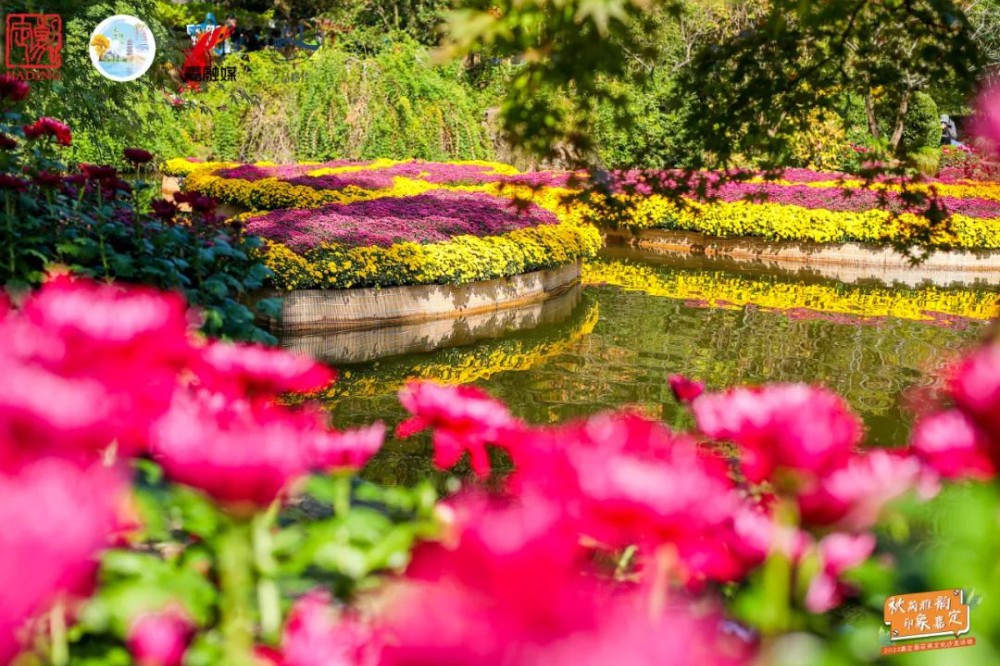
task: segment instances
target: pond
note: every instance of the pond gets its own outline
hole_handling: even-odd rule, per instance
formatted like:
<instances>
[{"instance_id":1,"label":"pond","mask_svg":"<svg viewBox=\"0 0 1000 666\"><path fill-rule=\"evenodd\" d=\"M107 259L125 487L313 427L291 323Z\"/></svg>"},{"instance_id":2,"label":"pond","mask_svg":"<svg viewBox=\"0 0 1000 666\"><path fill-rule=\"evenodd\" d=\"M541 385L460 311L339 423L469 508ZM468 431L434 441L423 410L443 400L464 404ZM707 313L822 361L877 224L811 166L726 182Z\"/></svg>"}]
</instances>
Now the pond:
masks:
<instances>
[{"instance_id":1,"label":"pond","mask_svg":"<svg viewBox=\"0 0 1000 666\"><path fill-rule=\"evenodd\" d=\"M822 383L846 398L865 423L871 444L890 447L905 443L912 423L912 403L943 384L942 370L954 356L980 340L997 308L996 289L982 284L957 286L886 286L876 281L845 283L809 273L795 273L699 259L654 257L627 250L609 250L584 268L584 285L542 306L465 321L426 324L403 331L382 331L282 341L286 347L307 349L324 357L341 372L341 380L323 397L337 426L360 425L380 418L393 427L406 416L394 395L407 379L417 377L453 383L473 382L507 403L516 415L533 423L553 423L626 405L681 429L692 426L691 418L674 400L665 380L669 373L681 373L704 381L710 389L772 381ZM433 475L428 438L400 442L391 441L364 472L370 479L389 484L408 484ZM404 351L373 361L372 355Z\"/></svg>"}]
</instances>

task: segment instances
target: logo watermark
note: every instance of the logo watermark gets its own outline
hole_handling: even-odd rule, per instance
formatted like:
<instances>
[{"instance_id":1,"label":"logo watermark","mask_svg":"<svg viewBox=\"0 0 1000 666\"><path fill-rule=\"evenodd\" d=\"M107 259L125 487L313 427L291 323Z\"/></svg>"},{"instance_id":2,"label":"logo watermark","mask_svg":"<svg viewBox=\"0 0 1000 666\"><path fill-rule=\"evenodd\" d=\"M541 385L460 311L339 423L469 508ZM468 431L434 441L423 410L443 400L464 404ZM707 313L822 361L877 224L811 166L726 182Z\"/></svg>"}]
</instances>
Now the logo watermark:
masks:
<instances>
[{"instance_id":1,"label":"logo watermark","mask_svg":"<svg viewBox=\"0 0 1000 666\"><path fill-rule=\"evenodd\" d=\"M103 76L113 81L122 82L132 81L146 73L154 61L156 50L155 38L148 27L141 19L127 15L116 15L103 20L92 33L89 44L90 58L95 68Z\"/></svg>"},{"instance_id":2,"label":"logo watermark","mask_svg":"<svg viewBox=\"0 0 1000 666\"><path fill-rule=\"evenodd\" d=\"M889 596L885 601L883 612L884 622L889 628L889 645L882 646L882 654L890 654L975 645L975 638L962 636L969 633L971 628L970 619L971 604L965 602L965 593L959 589ZM939 640L905 643L903 642L937 637ZM939 639L946 636L950 639Z\"/></svg>"},{"instance_id":3,"label":"logo watermark","mask_svg":"<svg viewBox=\"0 0 1000 666\"><path fill-rule=\"evenodd\" d=\"M63 37L62 32L62 18L57 14L7 14L6 19L5 63L9 74L15 78L26 80L49 80L61 78Z\"/></svg>"}]
</instances>

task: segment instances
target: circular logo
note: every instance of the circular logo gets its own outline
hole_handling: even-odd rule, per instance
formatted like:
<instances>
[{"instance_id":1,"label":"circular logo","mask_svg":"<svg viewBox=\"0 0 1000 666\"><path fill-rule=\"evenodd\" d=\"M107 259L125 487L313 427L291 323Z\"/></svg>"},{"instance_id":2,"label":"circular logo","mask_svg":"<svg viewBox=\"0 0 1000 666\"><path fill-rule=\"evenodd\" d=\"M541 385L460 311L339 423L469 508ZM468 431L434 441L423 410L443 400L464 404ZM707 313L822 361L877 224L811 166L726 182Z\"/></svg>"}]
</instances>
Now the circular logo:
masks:
<instances>
[{"instance_id":1,"label":"circular logo","mask_svg":"<svg viewBox=\"0 0 1000 666\"><path fill-rule=\"evenodd\" d=\"M152 65L156 50L155 39L148 27L141 19L127 15L114 15L102 21L92 33L89 44L90 57L94 66L101 75L113 81L124 82L133 80L143 75Z\"/></svg>"}]
</instances>

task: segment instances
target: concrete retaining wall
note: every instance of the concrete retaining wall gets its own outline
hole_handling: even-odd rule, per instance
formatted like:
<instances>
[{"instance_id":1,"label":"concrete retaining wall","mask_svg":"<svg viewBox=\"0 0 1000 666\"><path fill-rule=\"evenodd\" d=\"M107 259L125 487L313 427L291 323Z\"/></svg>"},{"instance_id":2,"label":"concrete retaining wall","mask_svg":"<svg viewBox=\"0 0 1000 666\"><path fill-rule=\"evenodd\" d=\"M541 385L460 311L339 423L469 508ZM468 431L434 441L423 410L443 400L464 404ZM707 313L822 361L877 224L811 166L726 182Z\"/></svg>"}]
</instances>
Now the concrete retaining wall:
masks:
<instances>
[{"instance_id":1,"label":"concrete retaining wall","mask_svg":"<svg viewBox=\"0 0 1000 666\"><path fill-rule=\"evenodd\" d=\"M620 230L604 230L607 246L630 246L654 253L699 255L724 258L746 262L756 262L787 269L814 268L821 272L834 267L849 281L851 277L880 279L886 282L918 283L924 281L937 283L970 282L1000 283L1000 251L981 252L937 251L917 265L912 265L907 258L891 248L852 243L828 244L783 241L778 242L749 238L720 238L694 232L648 229L636 233Z\"/></svg>"},{"instance_id":2,"label":"concrete retaining wall","mask_svg":"<svg viewBox=\"0 0 1000 666\"><path fill-rule=\"evenodd\" d=\"M460 285L425 285L379 288L339 289L307 289L282 292L267 290L258 293L257 298L281 297L283 301L282 313L279 319L268 318L264 323L274 332L279 334L368 329L441 319L450 319L537 303L564 293L579 282L581 265L579 261L552 269L528 273L516 276Z\"/></svg>"}]
</instances>

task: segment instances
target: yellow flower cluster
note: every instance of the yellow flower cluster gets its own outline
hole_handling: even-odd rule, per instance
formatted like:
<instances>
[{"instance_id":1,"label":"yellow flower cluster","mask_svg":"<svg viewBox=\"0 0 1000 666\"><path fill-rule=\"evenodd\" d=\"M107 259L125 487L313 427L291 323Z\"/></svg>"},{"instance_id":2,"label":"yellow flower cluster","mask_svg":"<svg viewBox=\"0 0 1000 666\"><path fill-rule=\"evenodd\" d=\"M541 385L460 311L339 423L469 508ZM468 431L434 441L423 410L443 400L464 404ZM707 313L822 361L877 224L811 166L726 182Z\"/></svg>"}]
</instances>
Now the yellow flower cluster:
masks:
<instances>
[{"instance_id":1,"label":"yellow flower cluster","mask_svg":"<svg viewBox=\"0 0 1000 666\"><path fill-rule=\"evenodd\" d=\"M264 263L276 273L273 281L277 287L288 290L306 288L347 288L428 284L457 284L506 277L565 264L581 258L594 256L603 243L600 234L594 226L565 220L557 224L517 229L506 234L485 237L459 236L443 242L424 244L404 242L387 247L374 246L350 247L338 244L324 244L302 255L279 243L266 241L263 251Z\"/></svg>"},{"instance_id":2,"label":"yellow flower cluster","mask_svg":"<svg viewBox=\"0 0 1000 666\"><path fill-rule=\"evenodd\" d=\"M584 263L583 279L584 284L608 284L673 299L703 301L713 307L738 308L752 304L763 308L781 311L798 309L867 318L888 317L925 322L946 322L933 314L987 321L1000 314L1000 305L995 294L984 291L956 290L928 287L907 291L872 286L858 287L842 285L752 280L725 273L681 272L666 274L647 266L617 261L595 260Z\"/></svg>"},{"instance_id":3,"label":"yellow flower cluster","mask_svg":"<svg viewBox=\"0 0 1000 666\"><path fill-rule=\"evenodd\" d=\"M1000 183L965 180L952 183L915 183L907 184L905 189L909 191L920 192L946 197L963 198L979 198L1000 201ZM767 182L786 185L802 185L815 188L830 188L869 189L875 191L888 191L899 192L904 189L901 185L885 183L873 183L867 184L861 180L854 179L799 182L795 181L781 180L768 181L754 178L750 182Z\"/></svg>"},{"instance_id":4,"label":"yellow flower cluster","mask_svg":"<svg viewBox=\"0 0 1000 666\"><path fill-rule=\"evenodd\" d=\"M904 242L919 232L930 228L928 219L909 213L894 215L887 211L874 209L860 212L835 211L784 204L742 201L705 203L689 201L686 205L678 205L658 195L633 200L616 221L618 225L634 229L661 228L695 231L718 237L755 236L773 240L835 243L852 241L877 244ZM968 249L1000 249L1000 225L995 219L970 217L956 214L949 218L947 224L933 230L929 237L932 245Z\"/></svg>"},{"instance_id":5,"label":"yellow flower cluster","mask_svg":"<svg viewBox=\"0 0 1000 666\"><path fill-rule=\"evenodd\" d=\"M451 385L467 384L488 379L497 373L527 370L545 359L564 353L580 340L591 334L599 318L599 308L596 299L588 303L578 324L555 340L535 337L523 338L514 337L440 351L416 362L380 364L377 369L347 370L342 372L336 382L319 394L308 398L336 401L346 398L363 398L396 394L408 381L423 379Z\"/></svg>"},{"instance_id":6,"label":"yellow flower cluster","mask_svg":"<svg viewBox=\"0 0 1000 666\"><path fill-rule=\"evenodd\" d=\"M221 161L209 161L203 162L193 161L186 158L174 158L166 161L160 171L165 175L179 177L186 177L196 172L207 171L213 171L219 169L236 167L241 163Z\"/></svg>"}]
</instances>

